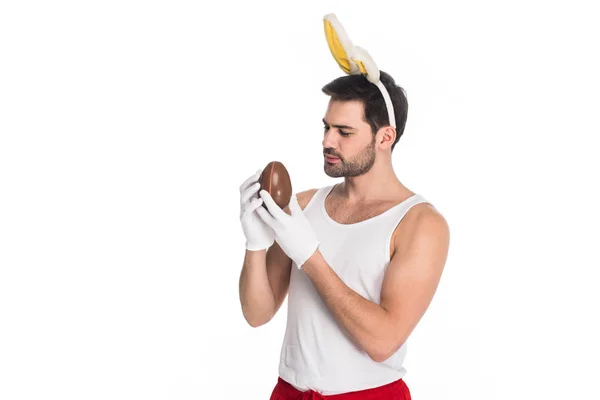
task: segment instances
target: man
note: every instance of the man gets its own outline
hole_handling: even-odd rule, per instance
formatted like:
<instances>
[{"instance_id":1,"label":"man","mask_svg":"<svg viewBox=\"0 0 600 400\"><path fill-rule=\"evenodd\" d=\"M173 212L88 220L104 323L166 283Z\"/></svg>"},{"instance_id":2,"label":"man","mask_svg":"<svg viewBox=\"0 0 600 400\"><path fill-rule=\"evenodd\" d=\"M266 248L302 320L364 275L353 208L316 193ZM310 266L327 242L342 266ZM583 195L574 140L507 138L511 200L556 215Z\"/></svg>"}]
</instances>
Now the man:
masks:
<instances>
[{"instance_id":1,"label":"man","mask_svg":"<svg viewBox=\"0 0 600 400\"><path fill-rule=\"evenodd\" d=\"M342 76L322 88L323 92L331 97L324 119L323 155L325 173L332 178L343 177L343 183L297 193L284 210L280 209L266 191L259 191L260 170L241 185L241 220L246 239L246 252L240 279L240 297L243 315L251 326L257 327L271 320L289 293L287 326L281 352L278 380L270 400L322 398L332 395L337 399L410 399L410 392L403 378L406 373L403 363L406 352L406 341L432 301L446 261L449 244L449 227L443 216L421 196L406 188L396 176L392 164L392 151L404 131L408 106L404 92L383 70L380 78L391 99L395 112L395 129L387 118L389 114L380 90L361 75Z\"/></svg>"}]
</instances>

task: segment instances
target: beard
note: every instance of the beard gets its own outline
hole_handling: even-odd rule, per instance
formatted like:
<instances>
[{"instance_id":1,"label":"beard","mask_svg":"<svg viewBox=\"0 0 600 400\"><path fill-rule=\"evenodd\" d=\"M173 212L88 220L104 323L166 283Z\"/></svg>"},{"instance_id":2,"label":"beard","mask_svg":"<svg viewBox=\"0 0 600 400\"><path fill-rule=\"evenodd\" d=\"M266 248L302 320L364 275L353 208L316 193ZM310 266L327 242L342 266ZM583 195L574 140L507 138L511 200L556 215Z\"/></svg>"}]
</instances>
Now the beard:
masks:
<instances>
[{"instance_id":1,"label":"beard","mask_svg":"<svg viewBox=\"0 0 600 400\"><path fill-rule=\"evenodd\" d=\"M324 170L327 175L333 178L342 177L354 177L362 175L368 172L374 164L375 160L375 135L373 135L371 143L369 144L355 156L351 159L347 160L327 150L324 153L332 156L339 157L339 161L333 164L328 163L326 159L325 161Z\"/></svg>"}]
</instances>

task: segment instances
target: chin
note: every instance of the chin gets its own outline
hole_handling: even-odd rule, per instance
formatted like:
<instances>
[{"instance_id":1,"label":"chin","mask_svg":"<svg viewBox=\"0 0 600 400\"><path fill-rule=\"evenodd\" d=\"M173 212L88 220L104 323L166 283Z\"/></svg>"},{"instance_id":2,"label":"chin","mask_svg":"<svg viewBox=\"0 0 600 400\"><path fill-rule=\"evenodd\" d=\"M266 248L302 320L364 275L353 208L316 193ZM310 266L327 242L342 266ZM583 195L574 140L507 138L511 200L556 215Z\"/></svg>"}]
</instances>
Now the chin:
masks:
<instances>
[{"instance_id":1,"label":"chin","mask_svg":"<svg viewBox=\"0 0 600 400\"><path fill-rule=\"evenodd\" d=\"M340 171L336 171L331 169L326 166L325 165L324 171L327 176L334 178L344 177L344 174Z\"/></svg>"}]
</instances>

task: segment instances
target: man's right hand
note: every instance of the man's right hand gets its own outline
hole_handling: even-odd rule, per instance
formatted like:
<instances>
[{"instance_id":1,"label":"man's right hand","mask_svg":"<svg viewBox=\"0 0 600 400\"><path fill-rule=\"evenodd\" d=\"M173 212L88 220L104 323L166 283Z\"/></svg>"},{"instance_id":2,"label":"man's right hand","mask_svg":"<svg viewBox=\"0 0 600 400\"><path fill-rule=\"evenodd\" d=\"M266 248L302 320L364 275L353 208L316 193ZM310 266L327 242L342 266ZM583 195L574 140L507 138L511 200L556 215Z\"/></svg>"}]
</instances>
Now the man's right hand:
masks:
<instances>
[{"instance_id":1,"label":"man's right hand","mask_svg":"<svg viewBox=\"0 0 600 400\"><path fill-rule=\"evenodd\" d=\"M246 179L240 187L240 219L242 227L246 240L246 249L253 251L268 249L274 242L274 230L264 222L257 213L256 209L261 206L263 202L258 193L260 186L259 179L263 171L259 170L254 174Z\"/></svg>"}]
</instances>

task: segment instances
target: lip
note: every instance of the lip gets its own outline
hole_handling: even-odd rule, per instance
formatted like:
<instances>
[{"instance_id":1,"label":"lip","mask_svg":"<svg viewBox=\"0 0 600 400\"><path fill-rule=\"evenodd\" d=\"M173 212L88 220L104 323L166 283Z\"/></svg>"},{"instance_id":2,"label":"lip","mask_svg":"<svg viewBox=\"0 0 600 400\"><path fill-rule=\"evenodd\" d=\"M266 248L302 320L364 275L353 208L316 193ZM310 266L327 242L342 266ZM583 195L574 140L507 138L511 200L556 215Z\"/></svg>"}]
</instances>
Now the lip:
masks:
<instances>
[{"instance_id":1,"label":"lip","mask_svg":"<svg viewBox=\"0 0 600 400\"><path fill-rule=\"evenodd\" d=\"M334 163L339 161L341 159L333 157L332 157L325 155L326 162L327 161L331 163Z\"/></svg>"}]
</instances>

